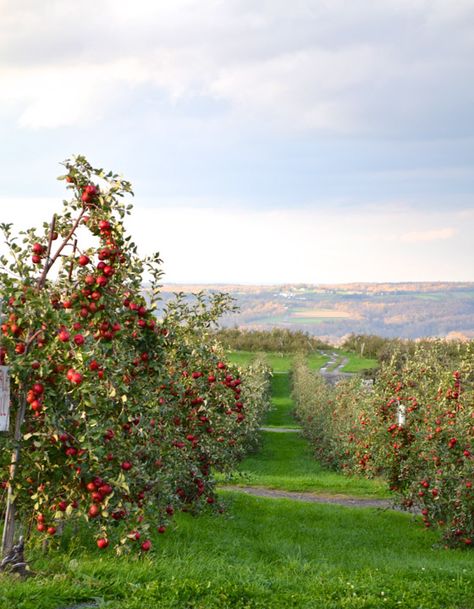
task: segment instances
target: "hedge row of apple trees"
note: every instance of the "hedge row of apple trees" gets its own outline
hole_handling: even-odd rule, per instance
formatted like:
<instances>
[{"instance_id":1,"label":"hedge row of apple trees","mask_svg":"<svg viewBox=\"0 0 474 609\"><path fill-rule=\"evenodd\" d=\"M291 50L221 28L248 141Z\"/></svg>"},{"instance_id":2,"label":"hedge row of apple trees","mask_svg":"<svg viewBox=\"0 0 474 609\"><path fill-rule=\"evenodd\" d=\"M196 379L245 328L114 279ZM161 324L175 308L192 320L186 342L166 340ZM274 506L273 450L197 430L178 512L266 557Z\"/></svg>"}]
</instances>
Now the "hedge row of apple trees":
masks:
<instances>
[{"instance_id":1,"label":"hedge row of apple trees","mask_svg":"<svg viewBox=\"0 0 474 609\"><path fill-rule=\"evenodd\" d=\"M321 376L310 372L303 360L297 363L293 376L297 415L301 421L319 459L329 466L349 474L385 477L401 506L421 512L425 526L440 529L447 543L471 546L474 542L474 359L472 345L459 346L457 358L448 357L445 345L440 342L429 346L419 346L411 356L394 357L382 365L373 388L363 386L358 378L340 382L335 388L326 384Z\"/></svg>"},{"instance_id":2,"label":"hedge row of apple trees","mask_svg":"<svg viewBox=\"0 0 474 609\"><path fill-rule=\"evenodd\" d=\"M175 510L198 510L201 506L216 505L214 472L230 471L255 441L260 421L268 402L268 371L258 364L241 375L224 357L210 330L230 305L228 296L220 294L209 299L199 294L192 305L179 298L169 304L160 322L154 316L161 274L159 256L141 259L123 223L132 206L124 204L124 196L131 194L131 185L117 176L92 167L83 156L65 162L65 181L71 196L60 213L40 228L28 230L15 237L11 225L2 225L7 250L0 260L1 319L0 365L8 366L11 379L11 431L0 438L1 507L7 512L3 540L4 552L11 547L15 531L27 534L31 540L59 537L65 522L85 519L100 549L113 544L120 552L132 548L146 552L152 547L148 536L152 527L163 534ZM142 290L146 278L149 288Z\"/></svg>"},{"instance_id":3,"label":"hedge row of apple trees","mask_svg":"<svg viewBox=\"0 0 474 609\"><path fill-rule=\"evenodd\" d=\"M297 331L281 328L273 328L270 330L265 330L243 329L235 327L233 328L220 328L215 332L218 339L226 348L237 351L266 352L291 353L312 353L321 349L330 349L330 346L317 337L309 335L307 332Z\"/></svg>"}]
</instances>

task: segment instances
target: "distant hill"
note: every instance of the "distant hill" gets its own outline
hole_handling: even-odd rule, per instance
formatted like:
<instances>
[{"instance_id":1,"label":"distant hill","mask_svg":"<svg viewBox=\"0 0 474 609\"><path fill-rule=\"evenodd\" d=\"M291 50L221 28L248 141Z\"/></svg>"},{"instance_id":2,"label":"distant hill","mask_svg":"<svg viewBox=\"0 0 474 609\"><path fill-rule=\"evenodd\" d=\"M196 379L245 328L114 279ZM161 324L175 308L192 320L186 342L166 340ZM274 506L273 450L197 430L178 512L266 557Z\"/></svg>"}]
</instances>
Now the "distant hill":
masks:
<instances>
[{"instance_id":1,"label":"distant hill","mask_svg":"<svg viewBox=\"0 0 474 609\"><path fill-rule=\"evenodd\" d=\"M418 283L361 283L328 285L292 284L267 286L257 285L187 285L173 284L163 286L163 301L168 300L173 292L224 291L230 293L235 299L240 311L222 320L222 325L255 328L283 327L303 330L333 342L350 333L376 334L387 337L416 338L425 337L457 337L474 338L474 283L422 282Z\"/></svg>"}]
</instances>

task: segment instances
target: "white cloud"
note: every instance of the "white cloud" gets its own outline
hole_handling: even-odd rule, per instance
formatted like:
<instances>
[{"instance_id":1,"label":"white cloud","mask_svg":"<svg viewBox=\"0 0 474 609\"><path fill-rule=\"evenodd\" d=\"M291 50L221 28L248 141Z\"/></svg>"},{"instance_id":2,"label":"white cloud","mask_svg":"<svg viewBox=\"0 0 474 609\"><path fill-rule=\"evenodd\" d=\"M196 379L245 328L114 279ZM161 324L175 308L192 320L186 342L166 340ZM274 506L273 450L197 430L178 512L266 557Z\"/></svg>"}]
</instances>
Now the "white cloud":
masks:
<instances>
[{"instance_id":1,"label":"white cloud","mask_svg":"<svg viewBox=\"0 0 474 609\"><path fill-rule=\"evenodd\" d=\"M452 124L460 128L466 108L463 101L472 97L471 58L474 48L469 24L474 22L474 5L468 0L454 2L418 0L387 0L375 4L367 0L349 4L343 0L328 2L301 0L290 5L282 0L251 3L246 0L175 0L171 2L160 0L83 0L77 3L51 0L40 3L33 0L4 0L0 4L0 55L5 65L0 65L0 113L6 106L23 128L48 128L97 122L139 83L165 96L171 105L181 99L224 100L234 120L275 126L281 129L314 129L339 133L414 132L436 133Z\"/></svg>"},{"instance_id":2,"label":"white cloud","mask_svg":"<svg viewBox=\"0 0 474 609\"><path fill-rule=\"evenodd\" d=\"M110 103L110 99L121 85L133 86L147 79L135 61L120 60L104 64L78 64L66 66L46 66L39 69L34 67L8 68L0 68L0 81L2 85L2 101L10 107L17 106L22 107L18 117L18 124L22 127L35 129L67 126L100 119Z\"/></svg>"},{"instance_id":3,"label":"white cloud","mask_svg":"<svg viewBox=\"0 0 474 609\"><path fill-rule=\"evenodd\" d=\"M473 280L474 256L471 240L474 229L474 216L463 212L441 211L417 211L407 206L395 205L387 210L371 206L349 209L327 207L319 211L289 209L269 211L250 211L237 207L232 211L216 208L196 208L177 200L172 207L150 208L137 206L126 223L142 255L159 251L164 258L165 281L207 283L255 283L377 281ZM3 198L0 203L2 221L15 222L19 229L49 221L59 204L52 198L9 199ZM422 230L406 231L408 226L428 227Z\"/></svg>"},{"instance_id":4,"label":"white cloud","mask_svg":"<svg viewBox=\"0 0 474 609\"><path fill-rule=\"evenodd\" d=\"M408 232L402 235L400 239L405 242L411 243L424 242L436 241L450 239L455 236L457 232L455 228L449 227L445 228L431 230L421 231L414 231Z\"/></svg>"},{"instance_id":5,"label":"white cloud","mask_svg":"<svg viewBox=\"0 0 474 609\"><path fill-rule=\"evenodd\" d=\"M232 212L220 209L182 207L178 205L172 208L148 209L138 207L129 223L132 234L139 235L138 243L144 253L159 250L163 258L167 281L184 282L230 282L253 283L376 281L473 280L474 253L471 246L471 234L474 229L474 218L467 219L450 212L418 212L408 207L388 211L369 207L356 209L332 209L328 205L324 211L283 210L258 212L236 209ZM410 225L438 227L425 231L423 240L406 242L400 239ZM455 244L448 240L448 232L443 226L458 219L460 223ZM442 241L426 240L426 234L436 237Z\"/></svg>"}]
</instances>

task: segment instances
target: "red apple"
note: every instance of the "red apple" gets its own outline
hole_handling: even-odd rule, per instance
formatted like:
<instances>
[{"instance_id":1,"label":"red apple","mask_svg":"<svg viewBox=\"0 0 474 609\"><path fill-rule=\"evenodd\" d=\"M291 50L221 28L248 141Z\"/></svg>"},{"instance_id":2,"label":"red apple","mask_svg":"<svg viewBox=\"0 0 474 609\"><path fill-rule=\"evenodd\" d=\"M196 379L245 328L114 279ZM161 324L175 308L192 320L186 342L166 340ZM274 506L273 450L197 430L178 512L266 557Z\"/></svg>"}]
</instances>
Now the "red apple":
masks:
<instances>
[{"instance_id":1,"label":"red apple","mask_svg":"<svg viewBox=\"0 0 474 609\"><path fill-rule=\"evenodd\" d=\"M90 258L86 255L80 255L78 259L78 264L81 266L85 266L90 263Z\"/></svg>"},{"instance_id":2,"label":"red apple","mask_svg":"<svg viewBox=\"0 0 474 609\"><path fill-rule=\"evenodd\" d=\"M62 329L58 334L58 339L62 342L66 342L69 340L70 336L69 332L65 329Z\"/></svg>"}]
</instances>

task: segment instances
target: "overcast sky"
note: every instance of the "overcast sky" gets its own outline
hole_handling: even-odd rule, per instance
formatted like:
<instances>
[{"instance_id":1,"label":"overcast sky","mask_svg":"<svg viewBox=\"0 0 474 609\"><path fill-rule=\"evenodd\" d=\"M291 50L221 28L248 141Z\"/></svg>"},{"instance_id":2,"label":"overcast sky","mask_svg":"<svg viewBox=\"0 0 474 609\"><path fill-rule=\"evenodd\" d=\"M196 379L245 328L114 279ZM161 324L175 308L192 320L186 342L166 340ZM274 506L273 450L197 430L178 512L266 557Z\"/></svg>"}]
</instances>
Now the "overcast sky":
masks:
<instances>
[{"instance_id":1,"label":"overcast sky","mask_svg":"<svg viewBox=\"0 0 474 609\"><path fill-rule=\"evenodd\" d=\"M436 280L474 280L474 0L133 0L0 0L0 221L12 221L21 226L47 218L60 203L64 191L54 178L62 171L58 162L75 153L85 154L93 164L123 173L135 185L135 213L129 225L143 253L159 250L165 261L166 281L251 283Z\"/></svg>"}]
</instances>

